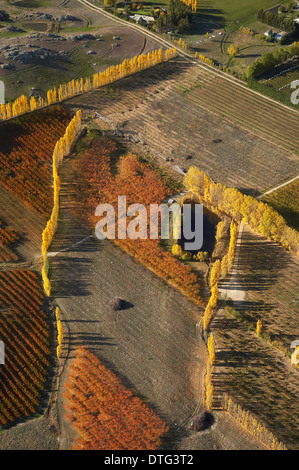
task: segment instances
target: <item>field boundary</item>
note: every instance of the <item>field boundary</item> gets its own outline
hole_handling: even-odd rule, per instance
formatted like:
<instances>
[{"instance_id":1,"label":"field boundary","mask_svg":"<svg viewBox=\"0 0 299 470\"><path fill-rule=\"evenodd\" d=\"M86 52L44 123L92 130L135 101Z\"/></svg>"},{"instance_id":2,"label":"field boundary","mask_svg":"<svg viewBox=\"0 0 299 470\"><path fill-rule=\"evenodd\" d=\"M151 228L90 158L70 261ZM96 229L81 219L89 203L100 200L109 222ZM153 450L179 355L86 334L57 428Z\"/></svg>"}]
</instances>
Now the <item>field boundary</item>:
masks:
<instances>
[{"instance_id":1,"label":"field boundary","mask_svg":"<svg viewBox=\"0 0 299 470\"><path fill-rule=\"evenodd\" d=\"M257 200L261 199L265 196L271 194L271 193L276 191L283 187L288 185L295 181L299 178L299 175L297 175L297 176L275 187L271 189L256 197Z\"/></svg>"}]
</instances>

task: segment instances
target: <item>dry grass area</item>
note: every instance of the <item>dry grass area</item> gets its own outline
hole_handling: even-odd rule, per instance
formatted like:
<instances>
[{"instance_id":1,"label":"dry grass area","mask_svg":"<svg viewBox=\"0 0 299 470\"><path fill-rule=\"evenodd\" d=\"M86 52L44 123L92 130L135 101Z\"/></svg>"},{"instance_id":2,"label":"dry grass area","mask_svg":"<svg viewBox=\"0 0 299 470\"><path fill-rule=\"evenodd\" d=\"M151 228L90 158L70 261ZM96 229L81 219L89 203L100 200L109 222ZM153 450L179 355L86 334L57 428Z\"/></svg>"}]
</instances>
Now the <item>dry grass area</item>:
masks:
<instances>
[{"instance_id":1,"label":"dry grass area","mask_svg":"<svg viewBox=\"0 0 299 470\"><path fill-rule=\"evenodd\" d=\"M298 157L294 152L299 152L299 146L296 135L296 129L298 125L298 115L291 111L283 110L280 105L254 94L248 89L240 88L232 78L230 82L219 75L181 60L175 60L133 76L98 91L67 101L71 109L81 107L85 117L95 117L95 110L111 120L109 128L118 127L125 139L137 144L133 150L154 155L161 163L170 158L174 161L168 164L169 168L176 165L187 170L192 164L198 166L215 180L254 194L288 179L298 172ZM98 119L98 124L108 126L103 120ZM186 161L187 156L193 157Z\"/></svg>"}]
</instances>

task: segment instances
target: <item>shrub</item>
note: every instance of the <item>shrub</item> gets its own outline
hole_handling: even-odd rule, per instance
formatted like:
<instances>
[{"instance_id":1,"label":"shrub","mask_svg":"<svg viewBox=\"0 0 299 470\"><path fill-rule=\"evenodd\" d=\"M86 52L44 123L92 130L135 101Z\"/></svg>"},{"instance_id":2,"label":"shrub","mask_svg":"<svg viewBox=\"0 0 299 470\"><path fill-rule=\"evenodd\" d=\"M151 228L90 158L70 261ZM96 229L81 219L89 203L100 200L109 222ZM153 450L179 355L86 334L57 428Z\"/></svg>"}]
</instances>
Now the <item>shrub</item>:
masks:
<instances>
[{"instance_id":1,"label":"shrub","mask_svg":"<svg viewBox=\"0 0 299 470\"><path fill-rule=\"evenodd\" d=\"M214 417L211 413L207 411L204 411L197 415L191 423L191 428L195 430L196 431L200 431L204 430L208 428L212 425L214 421Z\"/></svg>"},{"instance_id":2,"label":"shrub","mask_svg":"<svg viewBox=\"0 0 299 470\"><path fill-rule=\"evenodd\" d=\"M123 299L119 298L115 298L110 302L110 306L112 310L116 311L124 309L125 305L125 301Z\"/></svg>"}]
</instances>

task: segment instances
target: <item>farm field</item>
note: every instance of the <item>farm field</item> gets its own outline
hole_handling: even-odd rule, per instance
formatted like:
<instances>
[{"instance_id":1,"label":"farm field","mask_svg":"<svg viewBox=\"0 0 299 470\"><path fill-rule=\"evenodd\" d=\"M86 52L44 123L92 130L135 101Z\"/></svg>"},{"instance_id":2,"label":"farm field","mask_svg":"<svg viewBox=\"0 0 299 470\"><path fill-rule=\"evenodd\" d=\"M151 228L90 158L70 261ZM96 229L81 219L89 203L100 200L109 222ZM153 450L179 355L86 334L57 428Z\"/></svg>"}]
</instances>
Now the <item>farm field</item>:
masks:
<instances>
[{"instance_id":1,"label":"farm field","mask_svg":"<svg viewBox=\"0 0 299 470\"><path fill-rule=\"evenodd\" d=\"M264 341L258 338L255 333L249 333L246 327L224 310L220 310L212 323L212 329L215 335L217 349L213 382L216 394L228 393L234 399L244 408L252 413L290 449L298 449L297 429L299 416L298 403L296 399L298 387L298 373L290 367L284 356Z\"/></svg>"},{"instance_id":2,"label":"farm field","mask_svg":"<svg viewBox=\"0 0 299 470\"><path fill-rule=\"evenodd\" d=\"M299 181L297 180L271 193L263 198L263 201L270 205L283 216L289 225L299 231Z\"/></svg>"},{"instance_id":3,"label":"farm field","mask_svg":"<svg viewBox=\"0 0 299 470\"><path fill-rule=\"evenodd\" d=\"M221 414L217 419L215 431L203 437L189 430L189 421L200 408L202 392L202 377L204 369L204 350L196 330L196 323L202 311L186 298L109 241L101 242L90 235L90 230L74 217L74 196L78 187L72 159L68 159L61 169L62 180L67 181L62 190L60 226L51 249L55 253L51 257L53 294L61 311L61 317L65 331L65 345L61 356L66 362L59 392L58 409L61 437L61 448L70 449L76 436L70 424L63 419L63 396L68 367L74 356L75 349L80 345L87 347L107 367L114 372L124 385L144 400L166 423L170 429L165 438L164 447L173 448L180 443L188 448L220 448L224 446L240 448L260 448L254 439L236 431L238 438L234 441L235 432L233 427L223 445L220 437L225 427L226 416ZM115 297L123 298L127 303L127 308L120 312L112 312L108 304Z\"/></svg>"},{"instance_id":4,"label":"farm field","mask_svg":"<svg viewBox=\"0 0 299 470\"><path fill-rule=\"evenodd\" d=\"M125 140L132 142L132 147L136 153L148 153L170 169L177 165L180 169L187 169L193 165L197 165L211 177L231 187L236 187L248 193L257 194L267 188L272 187L298 173L298 154L299 149L296 136L298 121L297 113L283 109L277 104L238 86L233 80L227 81L219 75L180 60L176 60L151 70L128 78L82 98L78 97L68 101L68 106L72 110L80 106L85 117L95 117L96 111L110 120L110 125L98 118L97 123L111 129L116 127L120 130ZM285 116L283 120L277 121L276 114ZM193 157L186 162L186 156Z\"/></svg>"},{"instance_id":5,"label":"farm field","mask_svg":"<svg viewBox=\"0 0 299 470\"><path fill-rule=\"evenodd\" d=\"M206 16L207 19L214 21L229 30L238 29L240 25L248 26L256 20L256 13L261 8L266 9L274 6L273 0L243 0L242 3L235 0L227 0L224 5L223 0L205 0L199 3L199 13ZM287 3L283 1L280 3Z\"/></svg>"},{"instance_id":6,"label":"farm field","mask_svg":"<svg viewBox=\"0 0 299 470\"><path fill-rule=\"evenodd\" d=\"M239 313L241 318L249 329L255 331L257 320L261 319L263 326L262 333L284 352L290 355L290 344L299 334L298 324L299 312L299 277L298 260L275 243L255 234L245 225L241 240L239 260L237 267L237 273L232 285L229 278L223 282L224 286L229 286L245 293L243 300L235 300L229 303Z\"/></svg>"},{"instance_id":7,"label":"farm field","mask_svg":"<svg viewBox=\"0 0 299 470\"><path fill-rule=\"evenodd\" d=\"M1 366L0 375L1 392L0 425L2 429L6 426L21 418L31 416L37 411L41 404L41 395L44 389L48 373L49 359L49 329L43 309L43 296L40 286L40 282L36 274L29 270L0 271L0 335L6 346L5 353L5 364Z\"/></svg>"},{"instance_id":8,"label":"farm field","mask_svg":"<svg viewBox=\"0 0 299 470\"><path fill-rule=\"evenodd\" d=\"M56 107L49 109L41 110L41 112L22 117L2 124L0 128L0 144L1 148L0 157L1 164L0 177L0 181L8 190L12 192L42 216L47 218L51 212L53 203L52 186L52 171L51 167L53 150L57 141L64 133L66 127L70 120L70 115L65 109Z\"/></svg>"},{"instance_id":9,"label":"farm field","mask_svg":"<svg viewBox=\"0 0 299 470\"><path fill-rule=\"evenodd\" d=\"M299 175L298 111L255 92L235 77L183 54L130 76L125 71L142 69L143 60L121 61L168 42L138 31L138 26L122 23L105 12L90 10L82 0L23 0L14 2L0 0L0 80L5 77L7 98L21 95L36 96L64 81L88 75L122 61L120 80L39 110L0 122L0 339L5 345L5 364L0 357L0 450L165 450L169 451L299 449L298 372L290 345L299 338L299 286L298 217ZM239 73L266 49L277 48L239 28L244 25L263 33L264 26L256 21L256 9L274 5L270 0L244 0L242 5L235 0L202 0L187 42L208 56L214 54ZM142 203L148 211L150 204L179 202L186 204L204 201L204 239L199 262L178 251L188 237L184 229L183 242L145 238L153 228L122 214L117 207L119 195L126 197L126 205ZM115 208L116 235L120 235L120 222L131 232L128 238L101 241L98 230L103 227L95 210L103 202ZM229 43L239 43L240 56L233 59L226 54ZM272 79L278 88L297 72L293 71ZM266 202L281 214L293 230L273 210L256 200ZM224 406L224 397L233 399L234 407ZM99 78L108 84L113 70ZM2 16L1 8L10 14L13 23ZM27 60L32 50L41 59ZM151 0L142 6L149 12L153 5ZM74 34L95 34L79 40ZM25 54L24 63L16 58L22 50ZM257 233L279 241L291 251ZM142 239L133 239L137 232L143 234ZM11 114L7 104L3 116ZM48 102L56 101L50 92ZM8 28L11 24L25 31Z\"/></svg>"}]
</instances>

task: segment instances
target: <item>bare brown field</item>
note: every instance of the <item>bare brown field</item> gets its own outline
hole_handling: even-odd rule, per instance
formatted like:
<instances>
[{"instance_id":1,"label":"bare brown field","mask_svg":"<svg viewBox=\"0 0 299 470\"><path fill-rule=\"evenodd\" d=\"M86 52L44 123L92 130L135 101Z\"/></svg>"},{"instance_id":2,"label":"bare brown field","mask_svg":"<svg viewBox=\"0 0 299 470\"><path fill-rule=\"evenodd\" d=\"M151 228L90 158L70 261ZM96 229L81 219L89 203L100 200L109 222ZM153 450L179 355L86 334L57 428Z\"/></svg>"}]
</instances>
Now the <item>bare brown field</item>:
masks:
<instances>
[{"instance_id":1,"label":"bare brown field","mask_svg":"<svg viewBox=\"0 0 299 470\"><path fill-rule=\"evenodd\" d=\"M215 365L216 372L212 375L216 397L227 393L234 398L237 403L255 415L257 419L261 422L281 441L290 449L298 449L298 438L299 412L297 396L298 388L298 373L291 366L289 360L285 360L282 354L263 340L257 337L255 333L250 333L242 322L235 319L224 310L220 310L212 323L212 328L215 335L217 351Z\"/></svg>"},{"instance_id":2,"label":"bare brown field","mask_svg":"<svg viewBox=\"0 0 299 470\"><path fill-rule=\"evenodd\" d=\"M297 258L283 250L281 246L254 233L245 225L240 248L240 252L236 274L233 283L229 279L223 282L223 286L229 285L231 289L236 289L245 293L245 300L233 301L233 308L238 311L248 328L255 330L258 318L262 321L265 338L272 341L285 352L290 353L290 343L299 337L299 267Z\"/></svg>"},{"instance_id":3,"label":"bare brown field","mask_svg":"<svg viewBox=\"0 0 299 470\"><path fill-rule=\"evenodd\" d=\"M0 434L0 447L1 451L8 450L57 450L57 437L53 429L49 424L47 417L43 416L42 417L31 420L13 427Z\"/></svg>"},{"instance_id":4,"label":"bare brown field","mask_svg":"<svg viewBox=\"0 0 299 470\"><path fill-rule=\"evenodd\" d=\"M181 60L176 60L128 78L103 89L68 101L70 108L82 108L84 117L95 117L95 110L110 120L109 125L99 118L97 124L112 128L118 127L125 139L135 143L135 151L152 154L161 163L170 158L174 161L166 164L170 167L177 165L186 170L192 165L198 166L215 180L230 186L236 187L248 193L257 194L266 188L272 187L298 173L298 158L295 153L299 150L296 133L298 125L298 115L291 111L284 110L279 105L238 86L233 79L231 83L219 75ZM186 160L187 155L193 158Z\"/></svg>"}]
</instances>

